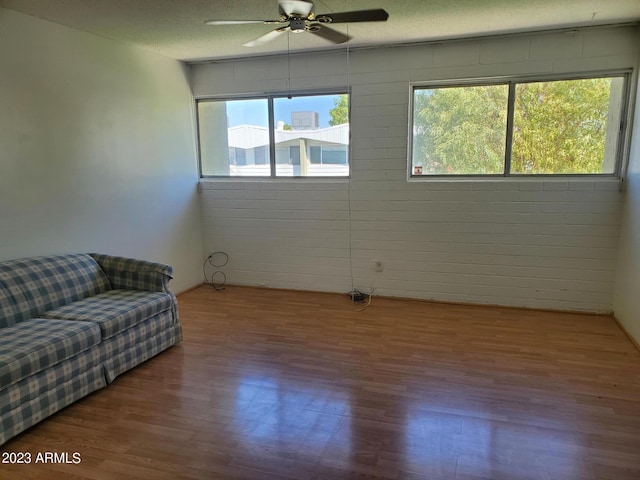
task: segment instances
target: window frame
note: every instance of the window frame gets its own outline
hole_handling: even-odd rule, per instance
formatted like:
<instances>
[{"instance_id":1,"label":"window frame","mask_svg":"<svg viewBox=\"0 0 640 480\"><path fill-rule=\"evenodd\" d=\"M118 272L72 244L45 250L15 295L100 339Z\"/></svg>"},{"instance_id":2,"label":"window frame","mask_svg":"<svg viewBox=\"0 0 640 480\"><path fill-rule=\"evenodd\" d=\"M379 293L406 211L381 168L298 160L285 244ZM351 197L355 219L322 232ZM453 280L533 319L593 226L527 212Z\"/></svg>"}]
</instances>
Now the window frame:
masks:
<instances>
[{"instance_id":1,"label":"window frame","mask_svg":"<svg viewBox=\"0 0 640 480\"><path fill-rule=\"evenodd\" d=\"M425 181L441 179L452 180L456 179L465 180L494 179L508 178L512 180L517 179L588 178L621 178L624 162L625 146L629 139L628 120L633 69L616 69L618 70L595 71L566 74L532 75L474 78L420 82L411 82L409 92L409 113L408 136L407 181ZM614 171L610 173L511 173L511 161L513 142L513 128L515 112L516 94L516 88L518 84L601 78L612 78L621 76L623 80L620 116L620 123L614 161ZM505 138L505 154L502 173L454 174L413 174L414 107L415 91L429 89L503 85L508 86L507 115Z\"/></svg>"},{"instance_id":2,"label":"window frame","mask_svg":"<svg viewBox=\"0 0 640 480\"><path fill-rule=\"evenodd\" d=\"M341 87L322 90L265 93L242 95L204 96L194 98L194 110L196 133L196 145L198 161L198 171L200 179L208 179L240 181L247 180L253 181L260 180L264 181L283 180L307 181L312 180L334 180L338 181L352 178L351 177L351 88ZM349 142L347 146L347 161L348 173L344 176L294 176L277 175L275 132L276 127L274 101L283 98L294 98L335 95L344 95L348 95L348 106L347 110L349 130ZM244 100L267 100L268 127L269 144L267 150L267 163L270 168L270 174L261 176L249 175L203 175L203 167L201 147L199 104L205 102L223 102L242 101Z\"/></svg>"}]
</instances>

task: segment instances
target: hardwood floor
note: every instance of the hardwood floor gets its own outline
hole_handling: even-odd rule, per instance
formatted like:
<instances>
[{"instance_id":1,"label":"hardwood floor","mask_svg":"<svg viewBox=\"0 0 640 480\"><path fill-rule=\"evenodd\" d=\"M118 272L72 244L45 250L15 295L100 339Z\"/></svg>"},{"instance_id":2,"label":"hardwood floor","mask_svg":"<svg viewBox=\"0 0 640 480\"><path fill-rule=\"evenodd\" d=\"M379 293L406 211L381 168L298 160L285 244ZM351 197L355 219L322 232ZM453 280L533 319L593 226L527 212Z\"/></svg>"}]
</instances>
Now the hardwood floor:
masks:
<instances>
[{"instance_id":1,"label":"hardwood floor","mask_svg":"<svg viewBox=\"0 0 640 480\"><path fill-rule=\"evenodd\" d=\"M368 309L358 312L345 296L231 287L220 293L204 286L179 297L185 341L117 379L114 384L69 407L1 447L0 452L31 452L33 460L41 452L80 453L81 463L12 465L0 464L0 478L69 479L362 479L497 480L640 479L640 354L611 317L484 307L461 306L376 298Z\"/></svg>"}]
</instances>

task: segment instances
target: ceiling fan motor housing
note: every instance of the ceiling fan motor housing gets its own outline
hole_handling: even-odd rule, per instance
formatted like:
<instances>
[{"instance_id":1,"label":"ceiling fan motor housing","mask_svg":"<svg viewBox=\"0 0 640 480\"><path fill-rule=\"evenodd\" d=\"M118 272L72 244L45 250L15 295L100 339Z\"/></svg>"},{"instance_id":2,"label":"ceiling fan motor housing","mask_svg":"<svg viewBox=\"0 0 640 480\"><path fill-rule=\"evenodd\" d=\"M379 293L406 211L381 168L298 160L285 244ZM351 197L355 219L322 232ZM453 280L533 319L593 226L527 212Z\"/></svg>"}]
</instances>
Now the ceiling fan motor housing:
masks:
<instances>
[{"instance_id":1,"label":"ceiling fan motor housing","mask_svg":"<svg viewBox=\"0 0 640 480\"><path fill-rule=\"evenodd\" d=\"M302 18L290 18L290 28L293 33L300 33L305 31L306 27L306 19Z\"/></svg>"}]
</instances>

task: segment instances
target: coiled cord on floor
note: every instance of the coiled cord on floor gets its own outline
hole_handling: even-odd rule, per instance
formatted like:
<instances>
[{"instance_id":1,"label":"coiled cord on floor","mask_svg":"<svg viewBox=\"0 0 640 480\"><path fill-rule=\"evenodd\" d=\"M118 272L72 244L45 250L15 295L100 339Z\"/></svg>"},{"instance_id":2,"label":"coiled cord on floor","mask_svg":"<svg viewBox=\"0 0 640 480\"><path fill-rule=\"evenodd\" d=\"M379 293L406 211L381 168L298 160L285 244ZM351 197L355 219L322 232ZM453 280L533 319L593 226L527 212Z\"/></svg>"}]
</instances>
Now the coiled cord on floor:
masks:
<instances>
[{"instance_id":1,"label":"coiled cord on floor","mask_svg":"<svg viewBox=\"0 0 640 480\"><path fill-rule=\"evenodd\" d=\"M212 253L208 256L203 264L203 274L205 283L218 291L223 291L227 280L226 274L219 269L225 266L229 260L229 256L226 252L220 251ZM208 266L214 269L209 276L207 272Z\"/></svg>"}]
</instances>

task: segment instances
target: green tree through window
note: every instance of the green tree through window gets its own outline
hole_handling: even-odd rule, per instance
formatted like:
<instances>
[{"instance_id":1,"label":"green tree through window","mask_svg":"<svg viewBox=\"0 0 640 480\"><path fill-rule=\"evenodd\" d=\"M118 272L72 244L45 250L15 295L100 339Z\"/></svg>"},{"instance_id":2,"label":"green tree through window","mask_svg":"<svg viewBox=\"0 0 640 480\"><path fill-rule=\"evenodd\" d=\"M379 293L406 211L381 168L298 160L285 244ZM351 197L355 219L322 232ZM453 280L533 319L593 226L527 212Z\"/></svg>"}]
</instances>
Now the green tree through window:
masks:
<instances>
[{"instance_id":1,"label":"green tree through window","mask_svg":"<svg viewBox=\"0 0 640 480\"><path fill-rule=\"evenodd\" d=\"M334 108L330 109L329 113L330 115L329 125L332 126L340 125L349 123L348 100L348 94L343 94L334 98Z\"/></svg>"},{"instance_id":2,"label":"green tree through window","mask_svg":"<svg viewBox=\"0 0 640 480\"><path fill-rule=\"evenodd\" d=\"M519 173L554 174L577 173L602 173L603 167L611 85L611 78L595 78L590 79L547 82L525 83L516 85L512 158L512 172Z\"/></svg>"},{"instance_id":3,"label":"green tree through window","mask_svg":"<svg viewBox=\"0 0 640 480\"><path fill-rule=\"evenodd\" d=\"M414 138L414 165L423 165L423 173L440 174L502 174L504 161L508 85L485 86L448 88L424 90L417 90L415 95Z\"/></svg>"},{"instance_id":4,"label":"green tree through window","mask_svg":"<svg viewBox=\"0 0 640 480\"><path fill-rule=\"evenodd\" d=\"M414 90L413 138L412 168L422 167L422 174L589 174L614 173L616 148L624 77L608 77L555 81L516 83L513 104L513 119L510 166L506 164L507 133L507 113L509 101L509 84L463 86L436 88L418 88Z\"/></svg>"}]
</instances>

